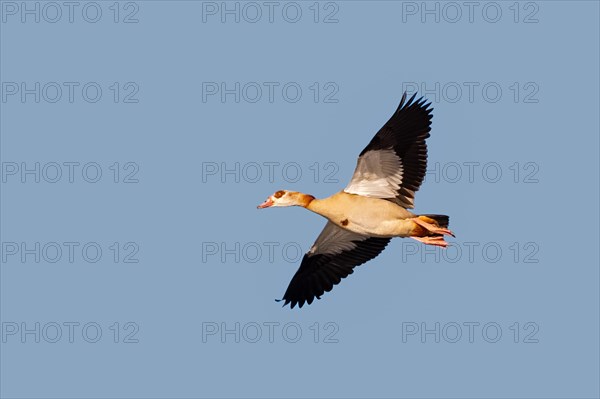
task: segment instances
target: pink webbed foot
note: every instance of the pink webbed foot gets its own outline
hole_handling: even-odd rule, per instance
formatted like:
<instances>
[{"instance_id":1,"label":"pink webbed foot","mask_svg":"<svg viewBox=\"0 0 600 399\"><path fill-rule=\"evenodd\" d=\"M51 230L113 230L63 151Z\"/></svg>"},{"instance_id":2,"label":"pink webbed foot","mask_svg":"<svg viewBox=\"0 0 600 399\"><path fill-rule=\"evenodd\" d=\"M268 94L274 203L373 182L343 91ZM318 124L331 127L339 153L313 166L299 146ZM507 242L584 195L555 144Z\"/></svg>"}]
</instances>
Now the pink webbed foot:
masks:
<instances>
[{"instance_id":1,"label":"pink webbed foot","mask_svg":"<svg viewBox=\"0 0 600 399\"><path fill-rule=\"evenodd\" d=\"M449 235L453 237L455 237L455 236L452 231L446 228L439 227L432 224L424 221L417 217L417 218L412 219L415 223L424 228L431 233L436 234L445 235Z\"/></svg>"}]
</instances>

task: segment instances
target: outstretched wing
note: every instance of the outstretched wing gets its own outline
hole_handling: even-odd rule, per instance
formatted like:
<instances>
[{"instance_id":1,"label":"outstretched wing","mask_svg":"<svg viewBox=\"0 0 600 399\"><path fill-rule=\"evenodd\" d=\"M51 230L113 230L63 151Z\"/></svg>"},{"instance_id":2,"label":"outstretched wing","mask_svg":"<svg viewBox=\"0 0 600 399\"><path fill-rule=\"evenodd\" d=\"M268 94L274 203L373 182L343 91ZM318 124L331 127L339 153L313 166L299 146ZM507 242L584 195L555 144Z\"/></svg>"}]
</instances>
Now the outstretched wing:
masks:
<instances>
[{"instance_id":1,"label":"outstretched wing","mask_svg":"<svg viewBox=\"0 0 600 399\"><path fill-rule=\"evenodd\" d=\"M389 120L377 133L359 156L354 174L350 182L344 191L348 193L391 200L406 208L414 208L414 195L421 185L426 173L427 157L426 139L430 136L432 114L432 110L423 98L414 101L416 94L407 101L405 92L396 111Z\"/></svg>"},{"instance_id":2,"label":"outstretched wing","mask_svg":"<svg viewBox=\"0 0 600 399\"><path fill-rule=\"evenodd\" d=\"M391 238L383 238L364 236L341 228L332 223L328 222L312 247L304 256L298 270L292 279L283 297L284 306L291 302L291 309L297 304L301 307L306 303L311 304L316 296L318 300L324 292L328 292L344 278L353 273L353 268L375 258L386 246Z\"/></svg>"}]
</instances>

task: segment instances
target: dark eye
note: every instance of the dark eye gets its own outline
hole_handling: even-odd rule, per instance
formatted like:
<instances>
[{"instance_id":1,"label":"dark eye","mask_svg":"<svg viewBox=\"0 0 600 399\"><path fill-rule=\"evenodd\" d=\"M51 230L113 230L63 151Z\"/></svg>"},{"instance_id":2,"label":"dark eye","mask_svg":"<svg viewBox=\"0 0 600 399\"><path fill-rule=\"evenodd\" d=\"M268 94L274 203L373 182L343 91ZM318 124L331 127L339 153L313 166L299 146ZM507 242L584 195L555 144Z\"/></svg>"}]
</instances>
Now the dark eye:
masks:
<instances>
[{"instance_id":1,"label":"dark eye","mask_svg":"<svg viewBox=\"0 0 600 399\"><path fill-rule=\"evenodd\" d=\"M286 192L282 190L278 190L280 191L277 191L274 195L275 198L279 198L283 196L285 193Z\"/></svg>"}]
</instances>

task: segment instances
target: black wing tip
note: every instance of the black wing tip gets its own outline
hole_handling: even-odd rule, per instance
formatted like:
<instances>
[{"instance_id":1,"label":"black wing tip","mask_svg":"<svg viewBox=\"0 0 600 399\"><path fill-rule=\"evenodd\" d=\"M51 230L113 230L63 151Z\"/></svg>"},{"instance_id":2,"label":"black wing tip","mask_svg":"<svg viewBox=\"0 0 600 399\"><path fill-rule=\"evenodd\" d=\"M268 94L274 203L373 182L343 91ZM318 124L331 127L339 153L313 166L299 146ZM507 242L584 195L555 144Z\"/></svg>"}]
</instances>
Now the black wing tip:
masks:
<instances>
[{"instance_id":1,"label":"black wing tip","mask_svg":"<svg viewBox=\"0 0 600 399\"><path fill-rule=\"evenodd\" d=\"M428 101L423 95L417 100L415 101L417 94L415 91L407 102L406 99L408 93L405 91L402 96L401 100L396 112L399 112L406 109L410 107L422 108L423 109L430 114L433 110L433 108L430 108L432 102L426 102Z\"/></svg>"},{"instance_id":2,"label":"black wing tip","mask_svg":"<svg viewBox=\"0 0 600 399\"><path fill-rule=\"evenodd\" d=\"M315 296L305 299L301 299L293 300L285 298L285 297L281 299L275 299L275 301L279 303L280 302L284 301L282 307L284 307L289 304L290 304L290 309L294 309L295 306L298 305L298 308L302 308L305 303L309 305L314 302L315 298L319 300L321 299L321 295L315 295Z\"/></svg>"},{"instance_id":3,"label":"black wing tip","mask_svg":"<svg viewBox=\"0 0 600 399\"><path fill-rule=\"evenodd\" d=\"M400 103L398 107L398 110L401 109L404 104L406 100L407 94L406 90L402 95Z\"/></svg>"}]
</instances>

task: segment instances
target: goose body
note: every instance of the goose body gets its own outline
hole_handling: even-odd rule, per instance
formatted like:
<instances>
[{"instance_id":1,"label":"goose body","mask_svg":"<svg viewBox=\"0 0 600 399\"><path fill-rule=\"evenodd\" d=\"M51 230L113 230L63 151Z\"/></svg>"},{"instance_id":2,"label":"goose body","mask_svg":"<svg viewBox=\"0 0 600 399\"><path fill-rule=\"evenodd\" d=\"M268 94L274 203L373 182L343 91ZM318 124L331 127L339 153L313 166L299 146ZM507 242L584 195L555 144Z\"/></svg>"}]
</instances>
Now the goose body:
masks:
<instances>
[{"instance_id":1,"label":"goose body","mask_svg":"<svg viewBox=\"0 0 600 399\"><path fill-rule=\"evenodd\" d=\"M449 217L445 215L417 215L407 209L414 208L414 194L419 188L425 176L427 160L426 140L429 136L432 114L432 110L423 98L415 101L415 94L407 102L405 92L396 111L360 154L355 171L347 188L324 199L317 199L312 195L279 189L257 208L301 206L329 220L311 248L304 256L283 297L284 305L291 304L291 308L297 305L311 304L315 298L319 299L322 294L329 291L344 278L353 273L353 268L375 258L386 246L393 237L409 237L428 245L447 247L444 235L454 235L448 228Z\"/></svg>"},{"instance_id":2,"label":"goose body","mask_svg":"<svg viewBox=\"0 0 600 399\"><path fill-rule=\"evenodd\" d=\"M414 227L414 223L409 219L417 216L411 212L392 202L383 199L351 194L342 191L322 200L313 199L306 208L326 218L332 223L341 228L359 234L377 237L409 237Z\"/></svg>"}]
</instances>

